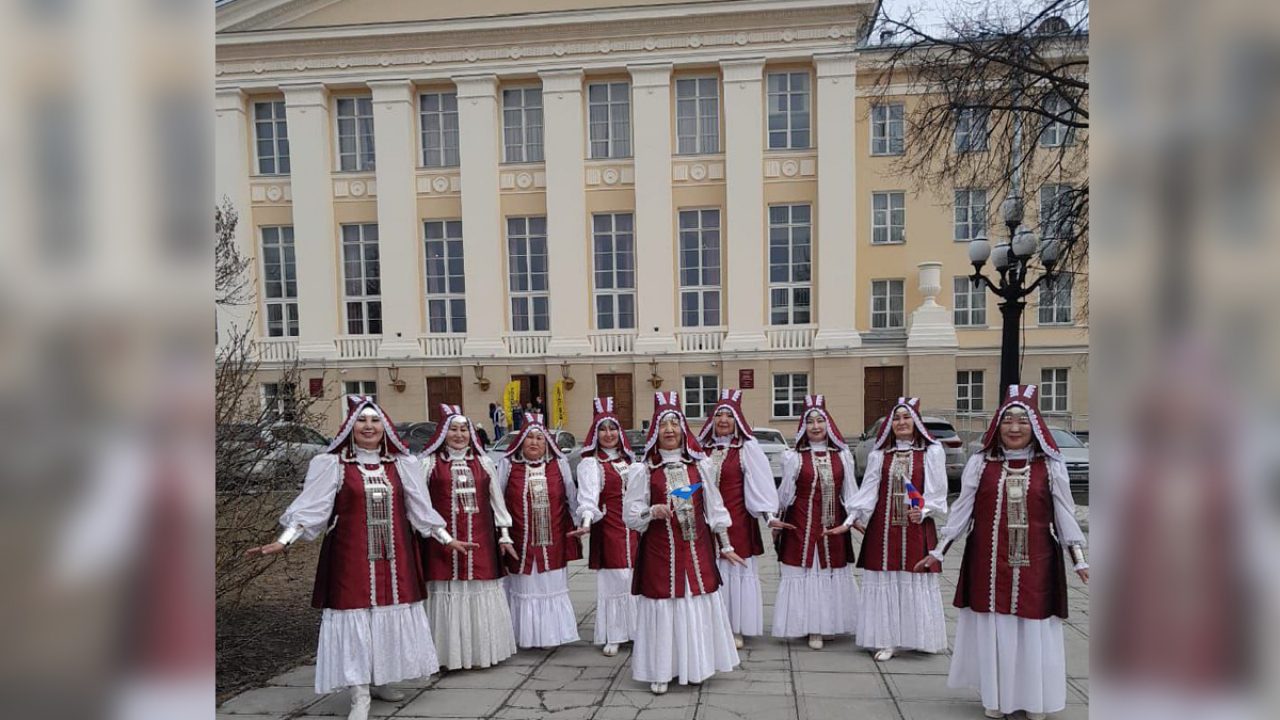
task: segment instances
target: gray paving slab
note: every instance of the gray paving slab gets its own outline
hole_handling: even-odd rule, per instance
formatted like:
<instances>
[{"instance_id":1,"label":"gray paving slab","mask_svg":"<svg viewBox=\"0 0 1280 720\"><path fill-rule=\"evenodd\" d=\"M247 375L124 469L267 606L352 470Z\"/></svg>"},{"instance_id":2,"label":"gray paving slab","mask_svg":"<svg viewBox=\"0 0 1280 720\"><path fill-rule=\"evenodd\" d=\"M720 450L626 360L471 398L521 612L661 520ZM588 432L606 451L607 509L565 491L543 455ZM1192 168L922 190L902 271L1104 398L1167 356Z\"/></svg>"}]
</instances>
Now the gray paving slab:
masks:
<instances>
[{"instance_id":1,"label":"gray paving slab","mask_svg":"<svg viewBox=\"0 0 1280 720\"><path fill-rule=\"evenodd\" d=\"M800 720L830 720L834 718L857 718L857 720L901 720L902 716L893 702L889 700L867 699L854 699L843 697L810 696L801 694L797 698Z\"/></svg>"},{"instance_id":2,"label":"gray paving slab","mask_svg":"<svg viewBox=\"0 0 1280 720\"><path fill-rule=\"evenodd\" d=\"M798 717L793 694L770 695L738 694L724 694L717 692L707 692L711 689L708 685L702 693L694 716L696 720L794 720Z\"/></svg>"},{"instance_id":3,"label":"gray paving slab","mask_svg":"<svg viewBox=\"0 0 1280 720\"><path fill-rule=\"evenodd\" d=\"M508 690L476 689L433 689L425 691L408 703L396 717L472 718L486 717L496 712L512 693Z\"/></svg>"},{"instance_id":4,"label":"gray paving slab","mask_svg":"<svg viewBox=\"0 0 1280 720\"><path fill-rule=\"evenodd\" d=\"M304 709L320 699L311 687L270 686L244 692L226 702L219 708L219 712L230 715L261 715L278 716Z\"/></svg>"}]
</instances>

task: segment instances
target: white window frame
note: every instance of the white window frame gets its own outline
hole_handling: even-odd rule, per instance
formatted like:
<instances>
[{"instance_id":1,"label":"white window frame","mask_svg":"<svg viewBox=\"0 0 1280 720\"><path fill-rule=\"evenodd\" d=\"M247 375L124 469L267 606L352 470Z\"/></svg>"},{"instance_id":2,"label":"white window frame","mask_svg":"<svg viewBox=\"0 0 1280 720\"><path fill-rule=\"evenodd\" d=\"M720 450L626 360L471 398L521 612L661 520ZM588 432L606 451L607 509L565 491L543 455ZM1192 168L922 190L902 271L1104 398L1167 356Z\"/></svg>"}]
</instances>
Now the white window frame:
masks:
<instances>
[{"instance_id":1,"label":"white window frame","mask_svg":"<svg viewBox=\"0 0 1280 720\"><path fill-rule=\"evenodd\" d=\"M987 108L962 108L955 111L954 116L954 150L958 153L983 152L988 150L990 131L989 123L990 113Z\"/></svg>"},{"instance_id":2,"label":"white window frame","mask_svg":"<svg viewBox=\"0 0 1280 720\"><path fill-rule=\"evenodd\" d=\"M812 206L805 203L795 204L773 205L769 207L769 320L771 326L812 323ZM774 250L782 250L787 260L781 264L774 261Z\"/></svg>"},{"instance_id":3,"label":"white window frame","mask_svg":"<svg viewBox=\"0 0 1280 720\"><path fill-rule=\"evenodd\" d=\"M290 176L291 168L287 127L287 114L285 100L253 102L253 117L255 137L255 155L257 162L257 174L267 176ZM268 108L268 117L264 118L259 117L259 108ZM268 171L263 168L264 161L270 161L275 169ZM263 142L270 143L270 154L263 154ZM269 137L264 137L264 129L269 133Z\"/></svg>"},{"instance_id":4,"label":"white window frame","mask_svg":"<svg viewBox=\"0 0 1280 720\"><path fill-rule=\"evenodd\" d=\"M432 168L458 167L460 163L460 134L456 92L437 91L420 93L418 98L421 167ZM426 109L429 97L435 100L436 109ZM435 140L433 148L431 140Z\"/></svg>"},{"instance_id":5,"label":"white window frame","mask_svg":"<svg viewBox=\"0 0 1280 720\"><path fill-rule=\"evenodd\" d=\"M1039 395L1039 410L1043 413L1061 414L1070 412L1070 384L1069 368L1061 367L1041 368L1041 381L1038 389ZM1046 408L1046 401L1050 406Z\"/></svg>"},{"instance_id":6,"label":"white window frame","mask_svg":"<svg viewBox=\"0 0 1280 720\"><path fill-rule=\"evenodd\" d=\"M804 150L813 148L812 79L808 71L786 71L766 74L766 149L771 150ZM798 110L791 108L793 96L803 98L803 107ZM785 78L782 87L775 89L773 78ZM775 144L775 133L781 133L782 142ZM783 101L785 109L775 109L779 99ZM774 128L774 118L780 119L782 127ZM798 141L798 134L802 134L803 142Z\"/></svg>"},{"instance_id":7,"label":"white window frame","mask_svg":"<svg viewBox=\"0 0 1280 720\"><path fill-rule=\"evenodd\" d=\"M260 398L266 421L272 422L292 422L296 420L297 406L298 402L297 389L294 384L285 382L262 382L260 386Z\"/></svg>"},{"instance_id":8,"label":"white window frame","mask_svg":"<svg viewBox=\"0 0 1280 720\"><path fill-rule=\"evenodd\" d=\"M428 333L465 333L467 329L465 289L465 252L462 221L458 219L425 220L423 224L425 265L424 272ZM438 319L444 323L442 328L435 324Z\"/></svg>"},{"instance_id":9,"label":"white window frame","mask_svg":"<svg viewBox=\"0 0 1280 720\"><path fill-rule=\"evenodd\" d=\"M717 402L719 394L719 376L712 374L698 374L683 376L683 391L681 397L684 414L691 419L704 419Z\"/></svg>"},{"instance_id":10,"label":"white window frame","mask_svg":"<svg viewBox=\"0 0 1280 720\"><path fill-rule=\"evenodd\" d=\"M1037 323L1042 326L1055 325L1073 325L1073 292L1074 278L1072 274L1059 272L1045 277L1038 288Z\"/></svg>"},{"instance_id":11,"label":"white window frame","mask_svg":"<svg viewBox=\"0 0 1280 720\"><path fill-rule=\"evenodd\" d=\"M771 418L776 419L789 419L798 418L803 411L805 396L809 394L809 374L802 372L785 372L781 373L772 373L771 404Z\"/></svg>"},{"instance_id":12,"label":"white window frame","mask_svg":"<svg viewBox=\"0 0 1280 720\"><path fill-rule=\"evenodd\" d=\"M376 170L376 130L374 126L372 98L368 96L342 96L333 98L334 106L335 154L340 172L370 172ZM343 138L349 135L343 132L344 121L351 121L352 127L351 138L355 148L350 151L343 151ZM345 102L352 102L353 115L342 115L342 107Z\"/></svg>"},{"instance_id":13,"label":"white window frame","mask_svg":"<svg viewBox=\"0 0 1280 720\"><path fill-rule=\"evenodd\" d=\"M380 255L378 244L378 223L352 223L340 225L343 253L343 298L344 326L348 335L381 335L383 320L381 296ZM356 246L359 250L357 263L359 268L358 291L352 292L352 279L349 274L351 268L347 256L347 247ZM358 321L351 319L353 306L360 307L360 317ZM352 228L356 230L355 236L347 231ZM352 322L359 322L359 328L354 327ZM371 258L369 253L370 246L373 250Z\"/></svg>"},{"instance_id":14,"label":"white window frame","mask_svg":"<svg viewBox=\"0 0 1280 720\"><path fill-rule=\"evenodd\" d=\"M550 332L549 259L545 216L514 216L507 218L506 228L508 263L508 285L510 324L513 332L524 333Z\"/></svg>"},{"instance_id":15,"label":"white window frame","mask_svg":"<svg viewBox=\"0 0 1280 720\"><path fill-rule=\"evenodd\" d=\"M874 191L872 195L871 206L872 212L871 245L893 245L905 243L905 191ZM899 221L895 224L895 214ZM883 200L884 208L879 206Z\"/></svg>"},{"instance_id":16,"label":"white window frame","mask_svg":"<svg viewBox=\"0 0 1280 720\"><path fill-rule=\"evenodd\" d=\"M676 79L676 99L677 155L715 154L720 152L720 80L715 76L683 77ZM709 88L710 94L704 92Z\"/></svg>"},{"instance_id":17,"label":"white window frame","mask_svg":"<svg viewBox=\"0 0 1280 720\"><path fill-rule=\"evenodd\" d=\"M979 282L975 284L970 276L954 276L953 281L953 324L958 328L987 328L987 289L984 283Z\"/></svg>"},{"instance_id":18,"label":"white window frame","mask_svg":"<svg viewBox=\"0 0 1280 720\"><path fill-rule=\"evenodd\" d=\"M536 163L545 162L545 126L543 96L543 89L539 86L502 87L501 93L502 117L503 162L509 164ZM518 127L511 124L513 113L518 113L519 119ZM519 105L509 105L507 101L519 95ZM518 133L519 137L518 142L512 143L513 133ZM531 103L530 98L536 99L536 103Z\"/></svg>"},{"instance_id":19,"label":"white window frame","mask_svg":"<svg viewBox=\"0 0 1280 720\"><path fill-rule=\"evenodd\" d=\"M1048 148L1075 145L1075 128L1066 123L1050 117L1042 117L1041 128L1038 140L1039 146ZM1041 106L1045 113L1058 117L1064 117L1070 114L1070 106L1066 99L1055 92L1046 96Z\"/></svg>"},{"instance_id":20,"label":"white window frame","mask_svg":"<svg viewBox=\"0 0 1280 720\"><path fill-rule=\"evenodd\" d=\"M593 280L596 326L597 330L635 330L637 314L634 217L632 213L596 213L592 219L593 241Z\"/></svg>"},{"instance_id":21,"label":"white window frame","mask_svg":"<svg viewBox=\"0 0 1280 720\"><path fill-rule=\"evenodd\" d=\"M372 397L375 403L378 401L376 380L343 380L344 400L349 397L354 396L368 396Z\"/></svg>"},{"instance_id":22,"label":"white window frame","mask_svg":"<svg viewBox=\"0 0 1280 720\"><path fill-rule=\"evenodd\" d=\"M679 308L680 326L684 328L717 327L723 325L723 250L722 213L720 208L683 208L677 211L678 253L680 303ZM685 305L686 299L691 299L696 303L697 323L686 323ZM696 268L686 265L689 251L697 258L698 264ZM698 283L688 283L690 272L696 276ZM715 263L707 261L712 249L715 255ZM695 222L686 228L684 222L691 217ZM692 249L686 248L686 241L694 243ZM711 316L711 303L714 299L714 317ZM714 276L715 282L707 282L709 275ZM714 219L714 225L709 223L709 219Z\"/></svg>"},{"instance_id":23,"label":"white window frame","mask_svg":"<svg viewBox=\"0 0 1280 720\"><path fill-rule=\"evenodd\" d=\"M967 370L956 370L956 409L958 415L982 415L985 411L985 370L979 369L971 369Z\"/></svg>"},{"instance_id":24,"label":"white window frame","mask_svg":"<svg viewBox=\"0 0 1280 720\"><path fill-rule=\"evenodd\" d=\"M872 330L897 330L905 328L905 279L899 278L872 279L871 300L870 305ZM877 289L883 289L884 310L876 310ZM896 296L898 308L895 315L893 307ZM877 324L878 318L882 318L881 324Z\"/></svg>"},{"instance_id":25,"label":"white window frame","mask_svg":"<svg viewBox=\"0 0 1280 720\"><path fill-rule=\"evenodd\" d=\"M1071 210L1070 203L1074 189L1072 185L1064 183L1046 183L1039 189L1039 207L1038 212L1041 237L1046 239L1055 238L1060 240L1065 239L1067 221Z\"/></svg>"},{"instance_id":26,"label":"white window frame","mask_svg":"<svg viewBox=\"0 0 1280 720\"><path fill-rule=\"evenodd\" d=\"M870 143L870 154L874 156L889 156L900 155L905 152L905 104L898 102L872 104L870 111L871 122Z\"/></svg>"},{"instance_id":27,"label":"white window frame","mask_svg":"<svg viewBox=\"0 0 1280 720\"><path fill-rule=\"evenodd\" d=\"M957 242L968 242L980 236L985 236L988 225L987 208L987 191L983 188L962 188L954 190L953 201L953 239Z\"/></svg>"},{"instance_id":28,"label":"white window frame","mask_svg":"<svg viewBox=\"0 0 1280 720\"><path fill-rule=\"evenodd\" d=\"M260 226L260 254L262 286L263 317L266 323L267 338L299 337L299 315L297 281L297 261L293 225ZM270 279L272 265L278 265L278 280L273 283ZM272 308L279 308L280 320L272 321ZM279 284L278 293L273 295L272 284ZM279 332L272 332L275 324L279 325ZM276 255L275 261L268 261L271 255Z\"/></svg>"},{"instance_id":29,"label":"white window frame","mask_svg":"<svg viewBox=\"0 0 1280 720\"><path fill-rule=\"evenodd\" d=\"M611 159L632 157L631 106L631 86L628 81L589 83L587 87L588 111L588 150L590 159ZM601 89L606 93L603 100L592 98Z\"/></svg>"}]
</instances>

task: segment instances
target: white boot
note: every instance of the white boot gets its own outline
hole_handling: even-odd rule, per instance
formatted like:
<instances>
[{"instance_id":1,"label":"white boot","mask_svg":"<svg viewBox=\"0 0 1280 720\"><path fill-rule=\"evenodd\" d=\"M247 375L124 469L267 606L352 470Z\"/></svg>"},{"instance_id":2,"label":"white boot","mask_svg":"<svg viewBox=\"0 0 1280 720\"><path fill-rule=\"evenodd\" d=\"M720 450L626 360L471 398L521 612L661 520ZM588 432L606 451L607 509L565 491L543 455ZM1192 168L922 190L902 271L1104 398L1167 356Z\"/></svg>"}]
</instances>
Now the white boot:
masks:
<instances>
[{"instance_id":1,"label":"white boot","mask_svg":"<svg viewBox=\"0 0 1280 720\"><path fill-rule=\"evenodd\" d=\"M988 709L984 709L984 714L986 718L998 719L1006 717L1004 713L998 710Z\"/></svg>"},{"instance_id":2,"label":"white boot","mask_svg":"<svg viewBox=\"0 0 1280 720\"><path fill-rule=\"evenodd\" d=\"M356 685L350 687L351 705L348 720L368 720L371 702L370 690L368 685Z\"/></svg>"},{"instance_id":3,"label":"white boot","mask_svg":"<svg viewBox=\"0 0 1280 720\"><path fill-rule=\"evenodd\" d=\"M656 695L662 695L666 693L668 688L668 682L655 682L650 685L652 693Z\"/></svg>"},{"instance_id":4,"label":"white boot","mask_svg":"<svg viewBox=\"0 0 1280 720\"><path fill-rule=\"evenodd\" d=\"M603 655L607 657L613 657L617 655L619 650L619 643L609 643L604 645L603 650Z\"/></svg>"},{"instance_id":5,"label":"white boot","mask_svg":"<svg viewBox=\"0 0 1280 720\"><path fill-rule=\"evenodd\" d=\"M874 659L878 662L884 662L890 660L894 655L894 648L882 648L874 654Z\"/></svg>"},{"instance_id":6,"label":"white boot","mask_svg":"<svg viewBox=\"0 0 1280 720\"><path fill-rule=\"evenodd\" d=\"M373 697L386 702L398 702L403 701L406 697L405 693L399 689L389 685L375 686L371 687L371 694Z\"/></svg>"},{"instance_id":7,"label":"white boot","mask_svg":"<svg viewBox=\"0 0 1280 720\"><path fill-rule=\"evenodd\" d=\"M822 649L824 646L824 641L822 635L818 634L810 634L808 638L808 644L811 649Z\"/></svg>"},{"instance_id":8,"label":"white boot","mask_svg":"<svg viewBox=\"0 0 1280 720\"><path fill-rule=\"evenodd\" d=\"M735 647L738 649L743 649L745 644L744 638L742 634L735 634L734 637Z\"/></svg>"},{"instance_id":9,"label":"white boot","mask_svg":"<svg viewBox=\"0 0 1280 720\"><path fill-rule=\"evenodd\" d=\"M1027 712L1025 713L1027 720L1045 720L1047 714L1043 713L1039 713Z\"/></svg>"}]
</instances>

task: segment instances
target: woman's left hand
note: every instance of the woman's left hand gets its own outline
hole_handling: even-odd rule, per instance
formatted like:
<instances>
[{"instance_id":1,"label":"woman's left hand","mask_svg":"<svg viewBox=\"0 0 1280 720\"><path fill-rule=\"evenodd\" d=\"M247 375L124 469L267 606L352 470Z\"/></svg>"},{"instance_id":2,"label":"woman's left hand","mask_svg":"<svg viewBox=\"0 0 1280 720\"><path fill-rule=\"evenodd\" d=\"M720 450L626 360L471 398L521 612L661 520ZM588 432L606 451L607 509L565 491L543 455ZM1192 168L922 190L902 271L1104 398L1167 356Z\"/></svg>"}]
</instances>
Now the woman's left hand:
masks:
<instances>
[{"instance_id":1,"label":"woman's left hand","mask_svg":"<svg viewBox=\"0 0 1280 720\"><path fill-rule=\"evenodd\" d=\"M829 536L844 534L848 533L851 529L849 525L841 523L842 524L826 529L822 535Z\"/></svg>"},{"instance_id":2,"label":"woman's left hand","mask_svg":"<svg viewBox=\"0 0 1280 720\"><path fill-rule=\"evenodd\" d=\"M463 541L455 539L446 545L455 552L466 554L480 546L476 543Z\"/></svg>"},{"instance_id":3,"label":"woman's left hand","mask_svg":"<svg viewBox=\"0 0 1280 720\"><path fill-rule=\"evenodd\" d=\"M923 520L923 513L921 509L917 507L912 507L907 510L907 519L913 524L921 524Z\"/></svg>"},{"instance_id":4,"label":"woman's left hand","mask_svg":"<svg viewBox=\"0 0 1280 720\"><path fill-rule=\"evenodd\" d=\"M588 534L590 531L590 525L584 525L580 527L567 533L569 537L574 538L578 538Z\"/></svg>"},{"instance_id":5,"label":"woman's left hand","mask_svg":"<svg viewBox=\"0 0 1280 720\"><path fill-rule=\"evenodd\" d=\"M733 551L729 550L730 551L721 551L720 556L732 563L745 567L747 566L747 562Z\"/></svg>"},{"instance_id":6,"label":"woman's left hand","mask_svg":"<svg viewBox=\"0 0 1280 720\"><path fill-rule=\"evenodd\" d=\"M1089 568L1081 568L1083 569L1076 570L1077 574L1083 582L1087 585L1089 581Z\"/></svg>"}]
</instances>

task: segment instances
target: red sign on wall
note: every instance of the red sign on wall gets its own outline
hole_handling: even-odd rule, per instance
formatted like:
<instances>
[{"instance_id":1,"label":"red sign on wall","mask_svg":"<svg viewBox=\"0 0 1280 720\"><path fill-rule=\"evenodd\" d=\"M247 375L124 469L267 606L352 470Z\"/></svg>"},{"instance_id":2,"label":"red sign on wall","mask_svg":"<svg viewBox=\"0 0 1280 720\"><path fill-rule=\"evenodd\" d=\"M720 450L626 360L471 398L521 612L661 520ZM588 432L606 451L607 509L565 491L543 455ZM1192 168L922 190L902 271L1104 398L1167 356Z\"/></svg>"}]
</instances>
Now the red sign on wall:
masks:
<instances>
[{"instance_id":1,"label":"red sign on wall","mask_svg":"<svg viewBox=\"0 0 1280 720\"><path fill-rule=\"evenodd\" d=\"M309 390L311 398L323 398L323 392L324 382L323 378L311 378L309 381Z\"/></svg>"},{"instance_id":2,"label":"red sign on wall","mask_svg":"<svg viewBox=\"0 0 1280 720\"><path fill-rule=\"evenodd\" d=\"M754 369L740 369L738 373L738 387L741 389L754 389Z\"/></svg>"}]
</instances>

